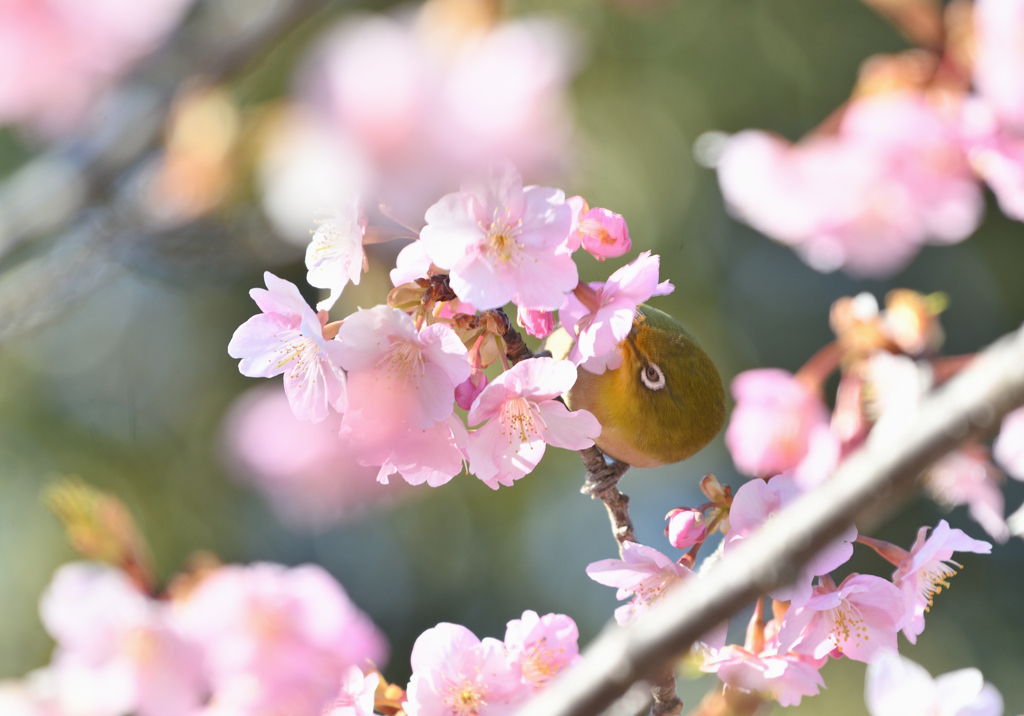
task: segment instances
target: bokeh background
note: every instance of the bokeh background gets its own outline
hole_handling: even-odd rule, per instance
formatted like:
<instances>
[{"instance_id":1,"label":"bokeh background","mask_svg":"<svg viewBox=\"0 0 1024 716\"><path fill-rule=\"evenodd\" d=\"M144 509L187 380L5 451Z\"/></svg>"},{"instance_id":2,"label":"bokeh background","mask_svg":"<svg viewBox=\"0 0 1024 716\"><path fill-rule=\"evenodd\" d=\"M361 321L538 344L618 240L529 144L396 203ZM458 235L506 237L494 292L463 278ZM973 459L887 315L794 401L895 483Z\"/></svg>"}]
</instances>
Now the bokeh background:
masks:
<instances>
[{"instance_id":1,"label":"bokeh background","mask_svg":"<svg viewBox=\"0 0 1024 716\"><path fill-rule=\"evenodd\" d=\"M268 269L303 286L302 248L275 237L262 215L244 150L227 199L202 208L167 232L129 223L105 235L109 213L88 209L54 231L41 231L0 258L0 425L0 678L17 677L47 661L52 647L36 616L37 601L55 567L74 558L59 525L39 501L44 486L69 473L120 496L134 513L165 579L201 549L228 561L318 562L330 571L388 635L394 653L385 675L401 684L409 675L408 655L417 634L443 620L464 624L481 636L503 636L505 623L528 609L567 613L578 622L584 644L608 621L616 604L613 591L586 578L584 566L615 553L604 509L578 493L584 472L576 454L551 449L540 468L511 488L493 492L471 476L461 475L443 487L403 490L392 505L363 512L334 525L286 524L245 478L225 446L225 417L238 397L257 383L241 376L225 348L234 329L255 311L247 293ZM572 130L561 162L526 175L527 182L552 182L627 217L635 249L656 251L677 291L655 304L684 321L716 361L726 381L747 368L773 366L793 371L831 338L826 316L834 299L867 290L881 299L894 286L948 293L946 354L974 352L1024 320L1024 227L1001 216L990 197L986 221L974 237L956 247L927 247L905 271L884 282L815 273L791 252L727 217L714 174L694 160L693 143L703 132L762 127L795 139L822 121L848 95L864 58L907 47L898 33L858 0L567 0L507 2L501 11L511 17L539 14L559 17L573 33L576 63L567 98ZM988 556L964 555L965 570L937 600L918 645L900 648L935 674L974 664L1002 691L1010 714L1024 711L1024 545L1015 539ZM220 87L242 123L288 97L309 51L325 29L356 12L410 13L415 7L363 2L324 4ZM742 483L720 438L683 465L631 472L624 481L641 541L668 550L661 534L668 509L702 502L696 482L709 471L734 487ZM822 671L829 689L794 710L803 714L863 714L863 665L842 659ZM945 517L974 537L984 537L962 508L949 514L920 497L874 535L909 546L918 527ZM370 247L370 273L331 312L336 316L383 301L397 246ZM35 132L0 129L0 177L12 177L47 146ZM873 554L859 551L849 569L885 575L890 568ZM218 12L235 20L263 10L263 3L219 3ZM600 264L583 256L580 271L599 281L626 258ZM707 677L680 683L689 708L715 680ZM195 7L181 32L209 20L209 8ZM1024 500L1024 486L1005 486L1010 510ZM156 57L142 71L158 79L168 66ZM108 238L100 249L77 236L98 233Z\"/></svg>"}]
</instances>

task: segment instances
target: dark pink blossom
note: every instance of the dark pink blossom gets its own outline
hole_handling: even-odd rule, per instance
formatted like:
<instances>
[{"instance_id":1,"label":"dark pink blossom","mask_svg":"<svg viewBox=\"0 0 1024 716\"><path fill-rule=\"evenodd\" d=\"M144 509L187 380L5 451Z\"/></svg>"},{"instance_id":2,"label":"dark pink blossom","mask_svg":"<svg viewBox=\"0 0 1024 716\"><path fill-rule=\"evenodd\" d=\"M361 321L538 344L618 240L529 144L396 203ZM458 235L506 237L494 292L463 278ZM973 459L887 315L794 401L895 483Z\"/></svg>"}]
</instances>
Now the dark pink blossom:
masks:
<instances>
[{"instance_id":1,"label":"dark pink blossom","mask_svg":"<svg viewBox=\"0 0 1024 716\"><path fill-rule=\"evenodd\" d=\"M829 413L821 398L795 377L781 369L757 369L744 372L734 378L731 387L736 403L724 438L738 470L750 476L769 476L795 468L807 457L810 450L812 434L817 430L829 429Z\"/></svg>"},{"instance_id":2,"label":"dark pink blossom","mask_svg":"<svg viewBox=\"0 0 1024 716\"><path fill-rule=\"evenodd\" d=\"M706 523L703 511L692 509L675 509L668 514L669 523L666 529L670 543L678 549L685 550L704 540L706 536Z\"/></svg>"},{"instance_id":3,"label":"dark pink blossom","mask_svg":"<svg viewBox=\"0 0 1024 716\"><path fill-rule=\"evenodd\" d=\"M547 311L519 308L517 311L517 324L526 330L528 334L542 339L545 338L553 332L555 328L555 320L554 315L551 311Z\"/></svg>"},{"instance_id":4,"label":"dark pink blossom","mask_svg":"<svg viewBox=\"0 0 1024 716\"><path fill-rule=\"evenodd\" d=\"M631 241L625 219L620 215L603 208L594 208L587 211L579 217L574 228L576 238L570 241L570 245L577 244L600 261L624 255L631 249Z\"/></svg>"}]
</instances>

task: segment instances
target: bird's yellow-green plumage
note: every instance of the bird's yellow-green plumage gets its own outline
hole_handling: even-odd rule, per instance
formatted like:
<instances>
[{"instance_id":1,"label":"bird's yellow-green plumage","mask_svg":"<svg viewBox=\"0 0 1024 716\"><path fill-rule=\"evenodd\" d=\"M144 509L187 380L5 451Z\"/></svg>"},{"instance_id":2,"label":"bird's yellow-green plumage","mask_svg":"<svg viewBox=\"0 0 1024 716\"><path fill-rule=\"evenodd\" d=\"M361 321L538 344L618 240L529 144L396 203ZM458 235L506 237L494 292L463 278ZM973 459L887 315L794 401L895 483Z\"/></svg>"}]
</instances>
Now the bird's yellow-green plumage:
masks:
<instances>
[{"instance_id":1,"label":"bird's yellow-green plumage","mask_svg":"<svg viewBox=\"0 0 1024 716\"><path fill-rule=\"evenodd\" d=\"M595 443L606 455L638 467L652 467L684 460L708 444L721 429L725 420L725 390L716 366L685 327L669 315L646 305L640 305L631 332L619 348L623 358L620 367L598 375L579 368L577 382L564 397L570 410L584 409L594 414L602 426L602 433ZM546 346L559 358L567 354L572 341L563 333L561 339L549 340Z\"/></svg>"}]
</instances>

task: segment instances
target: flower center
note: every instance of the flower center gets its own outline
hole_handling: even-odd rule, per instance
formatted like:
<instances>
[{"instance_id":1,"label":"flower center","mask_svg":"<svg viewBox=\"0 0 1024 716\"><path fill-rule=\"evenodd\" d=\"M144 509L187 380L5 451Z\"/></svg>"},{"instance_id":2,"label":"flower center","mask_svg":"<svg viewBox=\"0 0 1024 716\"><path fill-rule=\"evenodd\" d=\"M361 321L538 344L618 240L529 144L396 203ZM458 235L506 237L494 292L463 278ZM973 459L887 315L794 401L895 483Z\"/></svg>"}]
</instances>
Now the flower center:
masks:
<instances>
[{"instance_id":1,"label":"flower center","mask_svg":"<svg viewBox=\"0 0 1024 716\"><path fill-rule=\"evenodd\" d=\"M957 571L956 567L944 562L936 562L931 564L923 570L922 577L920 582L921 594L927 602L926 612L930 610L935 595L940 594L943 588L949 588L948 579L955 575Z\"/></svg>"},{"instance_id":2,"label":"flower center","mask_svg":"<svg viewBox=\"0 0 1024 716\"><path fill-rule=\"evenodd\" d=\"M523 677L534 685L540 686L561 671L565 667L564 649L553 650L546 645L546 637L531 645L525 652L522 667Z\"/></svg>"},{"instance_id":3,"label":"flower center","mask_svg":"<svg viewBox=\"0 0 1024 716\"><path fill-rule=\"evenodd\" d=\"M398 379L410 382L424 377L424 363L421 350L418 346L410 342L402 340L396 340L377 365Z\"/></svg>"},{"instance_id":4,"label":"flower center","mask_svg":"<svg viewBox=\"0 0 1024 716\"><path fill-rule=\"evenodd\" d=\"M547 427L530 402L525 398L520 397L507 401L504 405L501 420L502 432L510 437L510 441L517 438L520 443L530 442L543 429Z\"/></svg>"},{"instance_id":5,"label":"flower center","mask_svg":"<svg viewBox=\"0 0 1024 716\"><path fill-rule=\"evenodd\" d=\"M506 207L502 215L496 208L491 224L485 230L485 243L488 254L499 261L515 261L523 245L519 243L518 238L522 231L522 218L512 222L510 215L510 208Z\"/></svg>"},{"instance_id":6,"label":"flower center","mask_svg":"<svg viewBox=\"0 0 1024 716\"><path fill-rule=\"evenodd\" d=\"M830 617L831 621L830 638L837 650L843 652L843 645L853 643L854 646L859 647L862 641L869 640L865 620L857 608L848 601L844 599L839 606L831 610Z\"/></svg>"},{"instance_id":7,"label":"flower center","mask_svg":"<svg viewBox=\"0 0 1024 716\"><path fill-rule=\"evenodd\" d=\"M277 334L281 337L282 346L277 351L283 355L277 363L278 370L292 362L291 371L292 377L300 377L307 372L309 363L315 360L320 350L313 338L304 336L294 337L296 331L288 331L282 334Z\"/></svg>"},{"instance_id":8,"label":"flower center","mask_svg":"<svg viewBox=\"0 0 1024 716\"><path fill-rule=\"evenodd\" d=\"M487 692L480 685L465 679L459 683L452 683L443 702L456 714L460 716L477 716L486 704L485 697Z\"/></svg>"}]
</instances>

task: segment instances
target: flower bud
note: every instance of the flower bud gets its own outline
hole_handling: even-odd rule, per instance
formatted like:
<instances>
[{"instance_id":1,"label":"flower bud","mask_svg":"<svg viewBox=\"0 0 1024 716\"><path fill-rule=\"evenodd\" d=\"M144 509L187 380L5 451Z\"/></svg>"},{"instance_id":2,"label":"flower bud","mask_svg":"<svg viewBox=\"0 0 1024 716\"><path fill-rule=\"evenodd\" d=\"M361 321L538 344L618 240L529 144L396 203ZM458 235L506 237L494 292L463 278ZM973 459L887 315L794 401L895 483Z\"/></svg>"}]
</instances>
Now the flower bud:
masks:
<instances>
[{"instance_id":1,"label":"flower bud","mask_svg":"<svg viewBox=\"0 0 1024 716\"><path fill-rule=\"evenodd\" d=\"M706 525L703 512L692 509L674 509L668 515L669 523L667 529L667 535L671 544L678 549L685 550L704 540L706 533Z\"/></svg>"},{"instance_id":2,"label":"flower bud","mask_svg":"<svg viewBox=\"0 0 1024 716\"><path fill-rule=\"evenodd\" d=\"M594 208L582 216L577 230L581 240L582 247L600 261L610 258L621 256L629 251L631 247L631 241L625 219L620 215L603 208Z\"/></svg>"},{"instance_id":3,"label":"flower bud","mask_svg":"<svg viewBox=\"0 0 1024 716\"><path fill-rule=\"evenodd\" d=\"M554 331L555 323L553 312L549 311L519 308L517 311L517 321L518 325L526 330L528 334L542 339L545 338Z\"/></svg>"},{"instance_id":4,"label":"flower bud","mask_svg":"<svg viewBox=\"0 0 1024 716\"><path fill-rule=\"evenodd\" d=\"M487 385L488 381L486 375L482 372L475 372L463 382L455 387L455 402L461 409L469 411L473 403Z\"/></svg>"}]
</instances>

